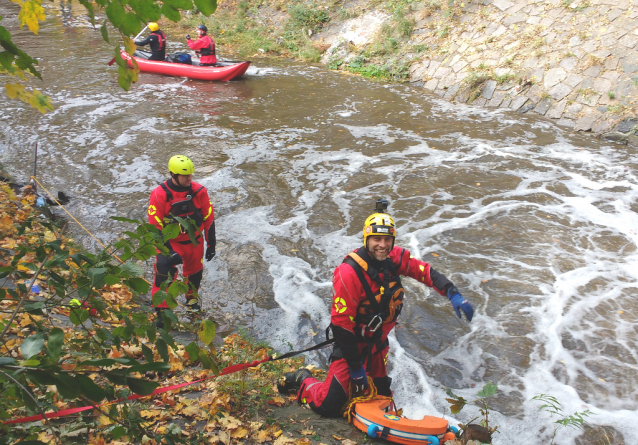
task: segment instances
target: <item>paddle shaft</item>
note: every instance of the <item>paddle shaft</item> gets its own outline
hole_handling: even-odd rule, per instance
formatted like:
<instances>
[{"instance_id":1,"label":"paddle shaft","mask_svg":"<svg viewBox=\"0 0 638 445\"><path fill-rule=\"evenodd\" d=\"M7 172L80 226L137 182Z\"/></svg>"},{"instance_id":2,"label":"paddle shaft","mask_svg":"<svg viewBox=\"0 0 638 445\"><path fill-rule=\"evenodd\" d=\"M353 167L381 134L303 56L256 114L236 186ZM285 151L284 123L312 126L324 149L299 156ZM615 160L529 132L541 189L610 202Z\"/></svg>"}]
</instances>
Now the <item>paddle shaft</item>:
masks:
<instances>
[{"instance_id":1,"label":"paddle shaft","mask_svg":"<svg viewBox=\"0 0 638 445\"><path fill-rule=\"evenodd\" d=\"M138 39L146 30L147 28L148 30L148 24L137 36L133 38L134 41Z\"/></svg>"}]
</instances>

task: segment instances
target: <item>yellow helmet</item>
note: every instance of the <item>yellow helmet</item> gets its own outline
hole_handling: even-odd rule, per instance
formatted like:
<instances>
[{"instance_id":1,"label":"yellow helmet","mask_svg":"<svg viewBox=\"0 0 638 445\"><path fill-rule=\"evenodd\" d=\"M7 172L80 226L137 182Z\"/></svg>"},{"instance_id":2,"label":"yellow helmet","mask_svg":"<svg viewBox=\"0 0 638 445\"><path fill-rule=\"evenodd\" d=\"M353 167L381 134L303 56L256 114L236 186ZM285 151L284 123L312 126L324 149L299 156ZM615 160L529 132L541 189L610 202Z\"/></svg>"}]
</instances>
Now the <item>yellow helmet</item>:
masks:
<instances>
[{"instance_id":1,"label":"yellow helmet","mask_svg":"<svg viewBox=\"0 0 638 445\"><path fill-rule=\"evenodd\" d=\"M183 155L177 155L172 157L171 157L168 163L168 167L169 171L173 174L182 175L190 175L194 173L194 166L192 161L187 157Z\"/></svg>"},{"instance_id":2,"label":"yellow helmet","mask_svg":"<svg viewBox=\"0 0 638 445\"><path fill-rule=\"evenodd\" d=\"M158 23L154 22L150 22L148 25L149 28L151 32L153 32L159 30L159 26Z\"/></svg>"},{"instance_id":3,"label":"yellow helmet","mask_svg":"<svg viewBox=\"0 0 638 445\"><path fill-rule=\"evenodd\" d=\"M379 235L384 236L389 236L393 237L393 246L396 235L395 224L393 218L389 215L385 213L374 213L365 220L363 231L364 246L367 250L367 240L369 236Z\"/></svg>"}]
</instances>

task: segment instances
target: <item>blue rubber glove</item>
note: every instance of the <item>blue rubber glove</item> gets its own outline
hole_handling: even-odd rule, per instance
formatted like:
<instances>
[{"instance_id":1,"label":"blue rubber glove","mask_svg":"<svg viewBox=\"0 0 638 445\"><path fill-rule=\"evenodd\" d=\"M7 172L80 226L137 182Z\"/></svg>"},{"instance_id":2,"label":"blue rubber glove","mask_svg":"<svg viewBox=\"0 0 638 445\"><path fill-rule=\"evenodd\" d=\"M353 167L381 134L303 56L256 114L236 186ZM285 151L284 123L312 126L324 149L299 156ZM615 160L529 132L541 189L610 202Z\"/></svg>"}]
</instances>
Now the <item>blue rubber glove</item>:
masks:
<instances>
[{"instance_id":1,"label":"blue rubber glove","mask_svg":"<svg viewBox=\"0 0 638 445\"><path fill-rule=\"evenodd\" d=\"M460 294L455 286L451 286L447 291L447 295L456 313L459 318L462 318L460 311L461 309L466 316L469 322L472 320L474 311L470 303Z\"/></svg>"},{"instance_id":2,"label":"blue rubber glove","mask_svg":"<svg viewBox=\"0 0 638 445\"><path fill-rule=\"evenodd\" d=\"M366 372L364 367L361 365L357 370L353 370L353 368L349 366L350 378L351 382L355 385L355 392L359 393L360 392L365 392L368 388L368 384Z\"/></svg>"}]
</instances>

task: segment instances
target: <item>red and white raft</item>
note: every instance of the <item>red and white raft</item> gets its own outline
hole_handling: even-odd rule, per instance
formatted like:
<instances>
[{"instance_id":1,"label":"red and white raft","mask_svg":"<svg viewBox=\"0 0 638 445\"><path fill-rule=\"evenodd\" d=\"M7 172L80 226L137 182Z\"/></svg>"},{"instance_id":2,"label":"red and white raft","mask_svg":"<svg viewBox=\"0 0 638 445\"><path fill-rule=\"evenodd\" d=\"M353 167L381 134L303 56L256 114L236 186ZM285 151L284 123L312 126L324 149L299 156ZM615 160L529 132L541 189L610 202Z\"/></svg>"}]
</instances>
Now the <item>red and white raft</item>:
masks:
<instances>
[{"instance_id":1,"label":"red and white raft","mask_svg":"<svg viewBox=\"0 0 638 445\"><path fill-rule=\"evenodd\" d=\"M397 415L396 411L392 410L393 404L390 399L378 399L367 402L356 403L354 410L353 421L354 426L367 433L369 437L382 439L392 442L408 445L439 445L456 438L456 428L450 426L447 420L432 416L425 416L420 420L413 420Z\"/></svg>"},{"instance_id":2,"label":"red and white raft","mask_svg":"<svg viewBox=\"0 0 638 445\"><path fill-rule=\"evenodd\" d=\"M240 62L220 62L214 66L206 66L192 65L159 61L153 61L138 57L133 57L137 62L141 72L159 74L178 77L185 77L198 80L219 81L228 81L242 76L246 71L251 63L250 61ZM132 67L131 56L122 49L121 56L127 61L129 66Z\"/></svg>"}]
</instances>

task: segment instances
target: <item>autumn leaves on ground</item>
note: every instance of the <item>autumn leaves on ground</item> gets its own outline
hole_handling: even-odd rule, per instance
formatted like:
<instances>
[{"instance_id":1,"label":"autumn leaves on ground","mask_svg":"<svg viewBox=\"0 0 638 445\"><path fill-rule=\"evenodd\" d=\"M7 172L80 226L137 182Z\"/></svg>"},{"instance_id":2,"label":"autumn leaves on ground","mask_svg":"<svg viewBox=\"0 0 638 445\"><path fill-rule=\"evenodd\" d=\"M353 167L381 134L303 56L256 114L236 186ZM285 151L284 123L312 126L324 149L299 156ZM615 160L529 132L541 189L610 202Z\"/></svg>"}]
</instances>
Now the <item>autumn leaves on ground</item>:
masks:
<instances>
[{"instance_id":1,"label":"autumn leaves on ground","mask_svg":"<svg viewBox=\"0 0 638 445\"><path fill-rule=\"evenodd\" d=\"M107 250L90 254L64 236L60 227L42 216L35 206L36 196L30 187L19 197L8 184L0 182L0 394L0 421L7 422L24 417L76 407L95 406L85 411L63 417L0 426L0 444L19 442L60 444L181 443L289 443L309 444L318 437L310 427L299 429L295 438L285 432L271 413L279 406L292 403L295 397L283 398L276 392L274 382L282 373L298 368L304 360L299 358L265 362L256 367L221 377L214 377L226 366L265 359L275 351L241 333L226 337L222 346L214 348L215 324L207 319L181 323L170 310L165 318L166 329L156 329L150 307L144 303L149 286L142 276L157 247L175 235L168 227L162 232L142 222ZM184 282L178 281L163 291L170 306L179 314L185 313L176 302L187 286ZM147 395L160 388L199 380L203 381L154 396L122 401L130 395ZM180 345L170 333L190 338L196 341Z\"/></svg>"}]
</instances>

